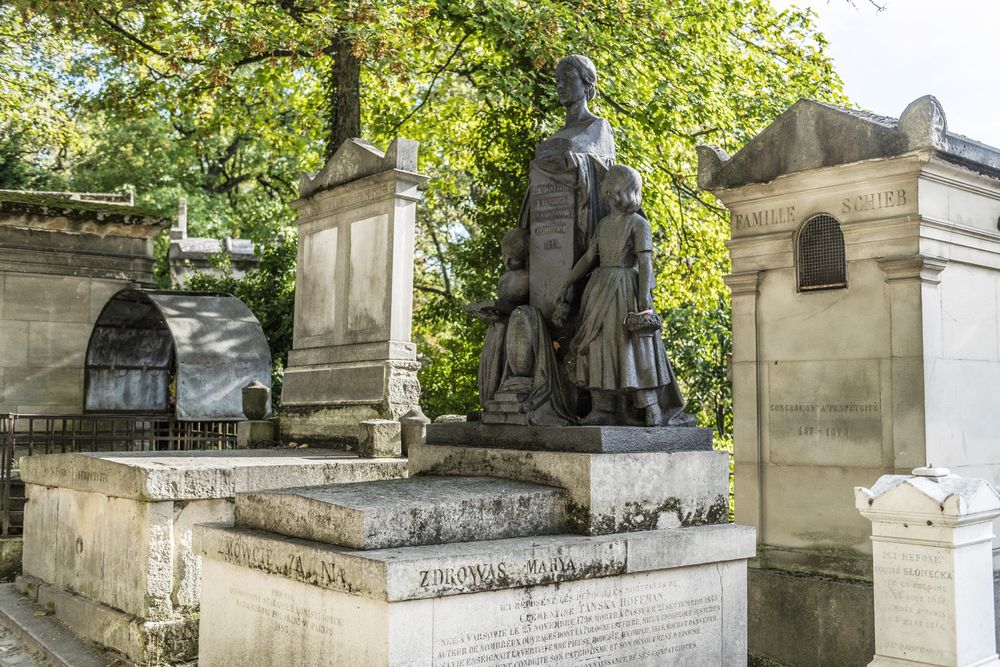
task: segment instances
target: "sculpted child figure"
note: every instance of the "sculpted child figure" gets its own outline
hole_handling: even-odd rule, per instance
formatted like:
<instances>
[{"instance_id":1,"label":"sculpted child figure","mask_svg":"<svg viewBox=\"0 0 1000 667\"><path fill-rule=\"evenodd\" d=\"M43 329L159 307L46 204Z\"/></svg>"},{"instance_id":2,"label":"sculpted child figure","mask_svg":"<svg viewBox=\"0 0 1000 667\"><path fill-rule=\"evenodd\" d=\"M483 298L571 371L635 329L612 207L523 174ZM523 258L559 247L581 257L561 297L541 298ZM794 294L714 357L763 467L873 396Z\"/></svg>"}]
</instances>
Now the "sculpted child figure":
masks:
<instances>
[{"instance_id":1,"label":"sculpted child figure","mask_svg":"<svg viewBox=\"0 0 1000 667\"><path fill-rule=\"evenodd\" d=\"M494 397L502 379L506 362L506 341L508 321L511 312L520 305L527 302L529 282L527 267L528 251L528 232L524 229L512 229L505 234L501 242L501 248L505 272L499 280L496 299L477 303L466 306L465 310L487 322L488 327L481 356L478 377L480 402L483 406Z\"/></svg>"},{"instance_id":2,"label":"sculpted child figure","mask_svg":"<svg viewBox=\"0 0 1000 667\"><path fill-rule=\"evenodd\" d=\"M575 384L591 392L592 411L579 422L585 425L621 424L623 411L618 410L619 399L630 397L634 408L642 412L645 426L659 426L664 421L659 401L661 388L675 383L658 330L662 322L652 309L652 237L649 222L640 214L642 181L639 174L628 166L616 165L610 168L602 184L601 194L611 212L600 220L590 246L572 269L563 286L563 296L554 316L558 322L569 314L573 285L591 272L582 298L580 325L569 346L569 356L574 359L572 374Z\"/></svg>"}]
</instances>

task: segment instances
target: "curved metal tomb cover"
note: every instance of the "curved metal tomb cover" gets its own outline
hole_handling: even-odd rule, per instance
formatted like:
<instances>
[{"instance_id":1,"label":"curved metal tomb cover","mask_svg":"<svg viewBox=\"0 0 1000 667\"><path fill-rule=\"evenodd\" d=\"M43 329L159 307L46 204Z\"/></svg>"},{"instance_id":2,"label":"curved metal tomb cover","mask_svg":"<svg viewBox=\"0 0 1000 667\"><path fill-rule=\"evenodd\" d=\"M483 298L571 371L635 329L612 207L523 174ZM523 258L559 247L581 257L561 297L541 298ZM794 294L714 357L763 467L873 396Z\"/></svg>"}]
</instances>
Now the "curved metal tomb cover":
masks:
<instances>
[{"instance_id":1,"label":"curved metal tomb cover","mask_svg":"<svg viewBox=\"0 0 1000 667\"><path fill-rule=\"evenodd\" d=\"M268 344L258 321L242 301L226 294L126 289L114 295L104 307L94 326L87 349L85 375L85 412L175 413L177 420L244 420L242 409L242 388L256 379L270 388L271 358Z\"/></svg>"}]
</instances>

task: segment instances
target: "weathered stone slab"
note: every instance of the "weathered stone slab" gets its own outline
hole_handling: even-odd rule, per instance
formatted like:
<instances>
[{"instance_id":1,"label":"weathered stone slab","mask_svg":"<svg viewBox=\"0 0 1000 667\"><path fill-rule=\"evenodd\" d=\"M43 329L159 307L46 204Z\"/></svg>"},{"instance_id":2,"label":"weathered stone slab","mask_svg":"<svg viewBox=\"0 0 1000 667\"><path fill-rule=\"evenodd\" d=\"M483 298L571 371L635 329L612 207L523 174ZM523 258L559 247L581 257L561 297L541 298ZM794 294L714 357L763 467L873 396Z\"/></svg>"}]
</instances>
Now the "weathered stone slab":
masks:
<instances>
[{"instance_id":1,"label":"weathered stone slab","mask_svg":"<svg viewBox=\"0 0 1000 667\"><path fill-rule=\"evenodd\" d=\"M556 488L502 479L479 477L429 477L237 494L235 517L237 526L359 549L375 549L549 534L566 531L565 492Z\"/></svg>"},{"instance_id":2,"label":"weathered stone slab","mask_svg":"<svg viewBox=\"0 0 1000 667\"><path fill-rule=\"evenodd\" d=\"M710 428L690 427L672 427L654 428L619 426L576 426L560 427L522 426L476 422L428 425L426 444L502 448L537 451L559 451L597 453L602 452L655 452L712 451L712 432Z\"/></svg>"},{"instance_id":3,"label":"weathered stone slab","mask_svg":"<svg viewBox=\"0 0 1000 667\"><path fill-rule=\"evenodd\" d=\"M197 654L199 622L197 613L166 620L146 620L45 583L32 577L18 577L17 586L21 593L33 599L43 608L56 611L56 616L62 625L73 629L74 634L128 656L136 665L165 665L184 661Z\"/></svg>"},{"instance_id":4,"label":"weathered stone slab","mask_svg":"<svg viewBox=\"0 0 1000 667\"><path fill-rule=\"evenodd\" d=\"M201 558L192 551L193 525L208 522L232 522L235 492L283 486L354 481L406 474L402 461L369 462L344 453L306 454L300 451L234 451L216 452L53 454L22 459L21 469L29 499L24 514L23 572L47 588L54 615L82 636L124 652L134 663L151 664L194 657L202 572Z\"/></svg>"},{"instance_id":5,"label":"weathered stone slab","mask_svg":"<svg viewBox=\"0 0 1000 667\"><path fill-rule=\"evenodd\" d=\"M200 527L197 542L206 563L199 664L206 667L288 660L299 666L349 664L358 666L557 665L611 664L655 666L680 665L743 665L746 653L745 559L753 553L753 529L727 525L602 537L556 536L360 552L230 528ZM632 562L633 544L648 541L641 552L664 554L656 561Z\"/></svg>"},{"instance_id":6,"label":"weathered stone slab","mask_svg":"<svg viewBox=\"0 0 1000 667\"><path fill-rule=\"evenodd\" d=\"M600 536L555 535L372 550L357 550L222 524L206 524L195 527L195 547L202 556L325 589L386 601L403 601L465 594L696 565L711 559L719 561L739 560L754 553L754 529L728 524Z\"/></svg>"},{"instance_id":7,"label":"weathered stone slab","mask_svg":"<svg viewBox=\"0 0 1000 667\"><path fill-rule=\"evenodd\" d=\"M98 493L108 496L146 501L218 498L232 498L238 492L270 488L327 484L399 477L405 475L405 460L374 461L343 452L328 450L310 452L273 450L246 451L71 453L28 457L21 460L21 475L24 483Z\"/></svg>"},{"instance_id":8,"label":"weathered stone slab","mask_svg":"<svg viewBox=\"0 0 1000 667\"><path fill-rule=\"evenodd\" d=\"M590 453L534 451L461 446L424 445L412 447L409 453L409 472L411 477L418 475L487 475L561 487L567 490L569 497L569 526L572 531L593 534L669 528L728 522L728 456L723 452L705 451L690 452Z\"/></svg>"}]
</instances>

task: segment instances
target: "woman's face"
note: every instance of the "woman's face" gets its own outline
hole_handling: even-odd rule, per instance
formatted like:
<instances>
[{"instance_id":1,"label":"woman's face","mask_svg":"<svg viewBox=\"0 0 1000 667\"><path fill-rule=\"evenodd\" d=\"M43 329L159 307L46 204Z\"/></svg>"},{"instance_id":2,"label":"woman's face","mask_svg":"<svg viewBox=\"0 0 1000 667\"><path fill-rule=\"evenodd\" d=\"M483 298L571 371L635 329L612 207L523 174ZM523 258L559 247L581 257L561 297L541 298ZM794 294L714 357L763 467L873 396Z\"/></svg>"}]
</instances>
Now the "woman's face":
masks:
<instances>
[{"instance_id":1,"label":"woman's face","mask_svg":"<svg viewBox=\"0 0 1000 667\"><path fill-rule=\"evenodd\" d=\"M586 87L575 67L569 66L565 66L557 69L556 78L556 86L560 104L566 106L586 98Z\"/></svg>"}]
</instances>

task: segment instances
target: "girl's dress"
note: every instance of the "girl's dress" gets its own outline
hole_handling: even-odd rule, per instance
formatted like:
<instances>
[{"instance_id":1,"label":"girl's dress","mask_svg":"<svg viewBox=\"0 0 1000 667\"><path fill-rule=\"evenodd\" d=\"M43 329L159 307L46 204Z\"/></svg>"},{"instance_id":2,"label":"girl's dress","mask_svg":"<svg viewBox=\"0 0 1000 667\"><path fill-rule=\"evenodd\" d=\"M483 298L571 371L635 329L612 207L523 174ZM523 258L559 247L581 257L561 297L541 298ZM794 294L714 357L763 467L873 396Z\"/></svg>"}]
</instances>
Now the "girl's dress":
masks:
<instances>
[{"instance_id":1,"label":"girl's dress","mask_svg":"<svg viewBox=\"0 0 1000 667\"><path fill-rule=\"evenodd\" d=\"M589 389L618 391L656 388L671 385L673 376L659 335L630 336L623 324L626 314L638 311L638 282L637 253L653 249L649 223L639 214L624 215L612 214L600 220L593 243L600 265L591 273L582 297L580 325L571 344L571 351L576 353L575 380L578 385Z\"/></svg>"}]
</instances>

